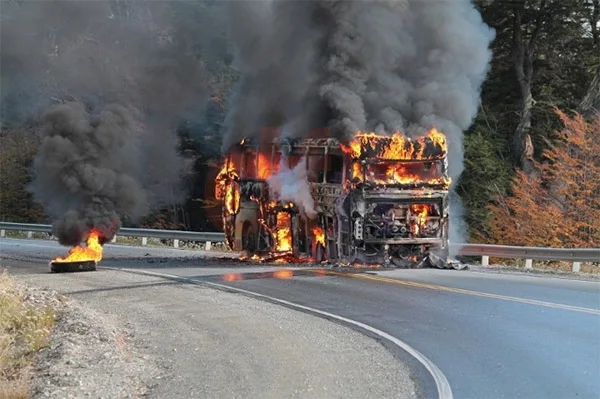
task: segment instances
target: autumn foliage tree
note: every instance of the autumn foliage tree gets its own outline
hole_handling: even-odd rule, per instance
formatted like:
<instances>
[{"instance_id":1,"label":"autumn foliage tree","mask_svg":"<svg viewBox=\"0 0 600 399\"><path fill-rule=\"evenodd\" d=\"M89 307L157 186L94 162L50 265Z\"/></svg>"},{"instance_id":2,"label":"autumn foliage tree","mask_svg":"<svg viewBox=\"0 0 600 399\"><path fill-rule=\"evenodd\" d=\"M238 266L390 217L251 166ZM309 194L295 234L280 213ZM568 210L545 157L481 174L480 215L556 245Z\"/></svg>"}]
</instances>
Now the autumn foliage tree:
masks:
<instances>
[{"instance_id":1,"label":"autumn foliage tree","mask_svg":"<svg viewBox=\"0 0 600 399\"><path fill-rule=\"evenodd\" d=\"M498 198L490 208L491 214L489 229L491 236L489 241L502 244L532 246L569 247L600 247L600 113L591 121L586 121L580 114L570 118L565 113L557 111L564 126L558 133L558 143L544 151L544 162L536 165L536 173L526 174L520 171L513 178L512 195Z\"/></svg>"}]
</instances>

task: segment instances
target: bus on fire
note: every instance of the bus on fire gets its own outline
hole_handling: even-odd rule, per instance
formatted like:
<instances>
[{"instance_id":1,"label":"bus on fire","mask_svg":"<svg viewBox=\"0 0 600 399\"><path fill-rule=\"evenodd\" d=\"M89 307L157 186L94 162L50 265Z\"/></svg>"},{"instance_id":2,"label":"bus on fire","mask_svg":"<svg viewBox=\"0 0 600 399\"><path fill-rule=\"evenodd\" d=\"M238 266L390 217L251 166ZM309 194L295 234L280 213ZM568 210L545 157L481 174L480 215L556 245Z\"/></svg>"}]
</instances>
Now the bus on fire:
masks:
<instances>
[{"instance_id":1,"label":"bus on fire","mask_svg":"<svg viewBox=\"0 0 600 399\"><path fill-rule=\"evenodd\" d=\"M394 265L398 267L447 267L449 219L448 191L450 182L447 172L447 143L443 134L434 129L418 139L410 139L398 133L390 136L358 134L347 145L334 138L307 137L295 139L243 140L227 153L224 165L216 180L217 198L223 201L223 220L227 246L232 250L244 251L255 259L279 259L289 262L328 262L344 264Z\"/></svg>"}]
</instances>

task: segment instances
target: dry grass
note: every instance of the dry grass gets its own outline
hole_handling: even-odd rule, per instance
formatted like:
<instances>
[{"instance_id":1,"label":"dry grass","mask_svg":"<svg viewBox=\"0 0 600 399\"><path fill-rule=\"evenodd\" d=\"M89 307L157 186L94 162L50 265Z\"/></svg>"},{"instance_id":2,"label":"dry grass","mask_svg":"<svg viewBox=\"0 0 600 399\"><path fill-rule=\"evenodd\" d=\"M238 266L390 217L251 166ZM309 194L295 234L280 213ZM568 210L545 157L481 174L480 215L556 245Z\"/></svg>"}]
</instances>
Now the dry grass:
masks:
<instances>
[{"instance_id":1,"label":"dry grass","mask_svg":"<svg viewBox=\"0 0 600 399\"><path fill-rule=\"evenodd\" d=\"M564 261L548 261L534 260L532 264L533 269L549 271L570 272L572 271L572 262ZM490 258L490 264L497 265L502 265L511 267L522 268L524 269L525 263L524 259L515 260L496 258ZM580 273L587 274L600 275L600 263L596 262L580 262Z\"/></svg>"},{"instance_id":2,"label":"dry grass","mask_svg":"<svg viewBox=\"0 0 600 399\"><path fill-rule=\"evenodd\" d=\"M51 330L55 322L55 312L51 307L29 301L24 293L4 271L0 276L0 399L7 399L28 398L31 373L35 354L49 344Z\"/></svg>"},{"instance_id":3,"label":"dry grass","mask_svg":"<svg viewBox=\"0 0 600 399\"><path fill-rule=\"evenodd\" d=\"M6 230L5 233L5 237L10 238L16 238L23 239L28 238L26 232L10 230ZM32 233L32 239L49 239L50 235L49 233L33 232Z\"/></svg>"},{"instance_id":4,"label":"dry grass","mask_svg":"<svg viewBox=\"0 0 600 399\"><path fill-rule=\"evenodd\" d=\"M553 270L565 272L569 272L572 271L572 262L550 261L533 261L533 267L544 270ZM580 272L587 274L600 274L600 267L596 264L589 262L580 262Z\"/></svg>"}]
</instances>

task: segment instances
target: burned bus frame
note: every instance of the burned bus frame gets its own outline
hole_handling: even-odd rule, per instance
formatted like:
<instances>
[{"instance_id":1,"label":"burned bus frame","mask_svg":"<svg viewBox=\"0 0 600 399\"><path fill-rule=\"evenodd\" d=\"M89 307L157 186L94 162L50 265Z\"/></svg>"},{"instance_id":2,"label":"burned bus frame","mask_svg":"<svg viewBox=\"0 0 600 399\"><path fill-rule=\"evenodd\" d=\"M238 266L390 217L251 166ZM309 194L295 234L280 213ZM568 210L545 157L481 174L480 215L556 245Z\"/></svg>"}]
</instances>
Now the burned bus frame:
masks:
<instances>
[{"instance_id":1,"label":"burned bus frame","mask_svg":"<svg viewBox=\"0 0 600 399\"><path fill-rule=\"evenodd\" d=\"M317 262L327 261L335 263L392 264L401 267L414 267L429 262L429 266L445 267L448 250L449 211L448 186L438 180L413 182L406 184L371 182L365 176L370 165L383 162L377 159L354 159L343 151L339 141L333 138L276 139L266 144L245 139L228 153L226 163L234 166L235 173L228 174L225 184L234 195L240 195L236 207L223 207L224 228L228 245L232 250L245 251L250 255L261 257L287 256L296 259L310 259ZM312 219L306 215L293 203L284 203L274 200L268 186L267 177L270 173L260 176L260 156L266 157L272 173L281 159L296 160L305 157L308 169L313 172L309 183L317 215ZM437 168L442 176L447 176L447 160L445 154L439 158L427 160L386 160L387 163L417 164L419 168ZM425 207L430 210L425 217L415 216L414 208ZM278 239L282 232L288 234L289 245L282 246ZM356 178L351 170L358 162L363 178ZM323 167L315 174L314 164L315 157ZM315 231L322 233L322 240L317 239ZM415 219L420 227L415 231ZM278 223L285 218L285 224Z\"/></svg>"}]
</instances>

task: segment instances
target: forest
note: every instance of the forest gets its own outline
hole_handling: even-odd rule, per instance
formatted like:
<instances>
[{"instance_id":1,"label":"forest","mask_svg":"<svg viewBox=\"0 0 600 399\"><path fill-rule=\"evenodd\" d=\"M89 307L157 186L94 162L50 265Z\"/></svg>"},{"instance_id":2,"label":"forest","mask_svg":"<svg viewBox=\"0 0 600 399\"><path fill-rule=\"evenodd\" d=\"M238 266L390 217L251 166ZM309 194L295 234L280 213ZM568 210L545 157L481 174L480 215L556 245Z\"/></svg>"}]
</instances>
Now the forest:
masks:
<instances>
[{"instance_id":1,"label":"forest","mask_svg":"<svg viewBox=\"0 0 600 399\"><path fill-rule=\"evenodd\" d=\"M240 73L232 63L234 53L225 24L222 1L138 2L127 0L104 1L110 6L108 13L84 7L70 7L66 1L35 13L27 8L24 0L3 1L1 46L0 221L35 223L51 223L52 217L32 193L34 161L41 143L41 115L47 106L71 99L94 104L118 100L135 113L138 130L150 132L141 141L148 147L137 168L146 186L155 188L141 217L122 215L125 226L204 231L220 231L220 205L214 198L213 183L221 162L221 140L229 99ZM483 85L478 113L469 129L464 132L464 171L454 187L463 203L470 242L559 247L600 247L600 0L474 0L485 23L495 31L490 67ZM170 146L175 150L172 156L164 149Z\"/></svg>"}]
</instances>

